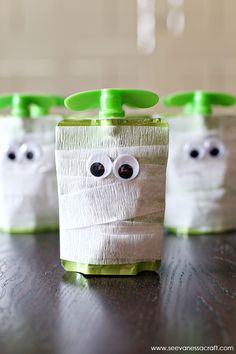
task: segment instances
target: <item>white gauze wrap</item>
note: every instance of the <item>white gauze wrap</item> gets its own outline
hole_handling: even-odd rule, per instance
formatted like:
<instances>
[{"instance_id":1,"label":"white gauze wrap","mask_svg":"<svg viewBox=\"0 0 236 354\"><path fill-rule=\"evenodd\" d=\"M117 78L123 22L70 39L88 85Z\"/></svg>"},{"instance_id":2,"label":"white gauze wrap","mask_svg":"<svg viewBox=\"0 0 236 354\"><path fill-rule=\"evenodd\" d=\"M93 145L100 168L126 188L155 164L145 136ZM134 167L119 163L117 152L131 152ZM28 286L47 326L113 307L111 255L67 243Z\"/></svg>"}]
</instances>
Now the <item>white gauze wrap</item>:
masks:
<instances>
[{"instance_id":1,"label":"white gauze wrap","mask_svg":"<svg viewBox=\"0 0 236 354\"><path fill-rule=\"evenodd\" d=\"M236 178L236 116L212 116L206 117L197 115L195 116L176 116L168 119L170 130L170 139L169 156L167 170L166 203L165 222L165 226L171 228L182 228L191 229L202 232L212 232L236 229L236 188L235 184ZM216 141L215 145L223 152L217 157L211 157L208 146L212 141ZM200 151L202 156L198 159L190 158L188 153L191 148L196 148Z\"/></svg>"},{"instance_id":2,"label":"white gauze wrap","mask_svg":"<svg viewBox=\"0 0 236 354\"><path fill-rule=\"evenodd\" d=\"M58 203L57 186L55 162L55 128L57 123L61 118L58 116L51 115L43 117L35 118L36 119L5 116L0 118L0 229L19 232L55 227L59 224L58 215ZM21 149L24 144L35 153L32 160L27 159ZM12 150L16 155L16 159L10 160L6 155Z\"/></svg>"},{"instance_id":3,"label":"white gauze wrap","mask_svg":"<svg viewBox=\"0 0 236 354\"><path fill-rule=\"evenodd\" d=\"M120 264L160 260L161 255L163 227L165 180L168 145L168 127L120 126L115 127L75 126L71 127L57 126L56 159L59 196L60 222L60 253L61 259L87 264ZM86 167L89 157L94 153L99 151L104 153L114 160L121 154L130 154L138 160L140 167L140 172L135 179L128 181L118 179L113 173L103 179L97 179L88 173Z\"/></svg>"}]
</instances>

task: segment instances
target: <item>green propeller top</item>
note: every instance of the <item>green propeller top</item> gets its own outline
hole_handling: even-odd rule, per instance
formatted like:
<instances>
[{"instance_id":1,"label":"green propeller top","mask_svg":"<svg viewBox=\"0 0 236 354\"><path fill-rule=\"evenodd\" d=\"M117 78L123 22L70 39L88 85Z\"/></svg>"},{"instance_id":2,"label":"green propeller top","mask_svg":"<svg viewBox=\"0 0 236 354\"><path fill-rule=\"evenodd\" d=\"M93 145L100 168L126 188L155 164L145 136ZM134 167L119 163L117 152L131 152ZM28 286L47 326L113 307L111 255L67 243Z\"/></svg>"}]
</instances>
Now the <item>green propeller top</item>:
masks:
<instances>
[{"instance_id":1,"label":"green propeller top","mask_svg":"<svg viewBox=\"0 0 236 354\"><path fill-rule=\"evenodd\" d=\"M200 91L185 92L174 94L169 95L164 98L164 104L169 107L174 106L178 106L176 107L183 106L184 108L184 112L190 114L212 114L212 105L227 106L232 105L236 103L236 97L225 93Z\"/></svg>"},{"instance_id":2,"label":"green propeller top","mask_svg":"<svg viewBox=\"0 0 236 354\"><path fill-rule=\"evenodd\" d=\"M0 95L0 109L11 107L11 115L18 117L39 117L37 116L47 115L52 107L64 107L64 98L59 96L53 95L36 94L24 93L14 93L7 95Z\"/></svg>"},{"instance_id":3,"label":"green propeller top","mask_svg":"<svg viewBox=\"0 0 236 354\"><path fill-rule=\"evenodd\" d=\"M70 109L77 111L81 111L89 109L99 108L99 117L105 117L109 118L116 117L124 117L125 113L122 108L124 104L125 105L135 108L148 108L154 106L158 101L159 97L154 93L150 91L141 90L133 89L127 89L111 88L109 89L95 90L76 93L72 95L65 99L65 106Z\"/></svg>"}]
</instances>

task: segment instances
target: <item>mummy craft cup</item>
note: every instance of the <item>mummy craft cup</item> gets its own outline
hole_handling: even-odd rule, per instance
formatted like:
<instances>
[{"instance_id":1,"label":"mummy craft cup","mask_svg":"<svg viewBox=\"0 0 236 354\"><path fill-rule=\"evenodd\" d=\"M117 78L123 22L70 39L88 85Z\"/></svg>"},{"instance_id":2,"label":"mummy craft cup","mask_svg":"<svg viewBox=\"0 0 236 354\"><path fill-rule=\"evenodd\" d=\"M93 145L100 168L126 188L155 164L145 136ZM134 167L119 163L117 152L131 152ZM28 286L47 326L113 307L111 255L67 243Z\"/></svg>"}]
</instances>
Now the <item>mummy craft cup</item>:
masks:
<instances>
[{"instance_id":1,"label":"mummy craft cup","mask_svg":"<svg viewBox=\"0 0 236 354\"><path fill-rule=\"evenodd\" d=\"M180 235L214 233L228 231L236 229L236 188L235 184L236 178L236 116L222 114L216 115L212 114L212 105L229 106L235 104L236 98L228 94L198 91L192 92L175 94L168 96L164 99L165 106L185 106L184 113L167 117L170 129L170 147L167 171L165 226L171 232Z\"/></svg>"},{"instance_id":2,"label":"mummy craft cup","mask_svg":"<svg viewBox=\"0 0 236 354\"><path fill-rule=\"evenodd\" d=\"M58 229L59 222L58 200L55 161L55 129L56 125L61 118L59 115L49 114L50 107L64 106L64 101L63 97L29 94L17 94L0 96L0 109L11 107L11 114L0 116L0 230L11 233L30 233Z\"/></svg>"},{"instance_id":3,"label":"mummy craft cup","mask_svg":"<svg viewBox=\"0 0 236 354\"><path fill-rule=\"evenodd\" d=\"M150 91L122 89L105 89L78 93L66 98L65 103L66 107L76 111L99 108L99 115L85 118L73 117L60 122L56 130L56 158L59 198L60 222L60 255L63 267L68 271L73 271L85 274L122 275L134 275L141 271L153 271L158 269L160 264L162 245L164 209L165 180L168 149L168 124L160 119L154 119L147 115L137 116L125 116L122 105L138 108L147 108L156 104L159 97Z\"/></svg>"}]
</instances>

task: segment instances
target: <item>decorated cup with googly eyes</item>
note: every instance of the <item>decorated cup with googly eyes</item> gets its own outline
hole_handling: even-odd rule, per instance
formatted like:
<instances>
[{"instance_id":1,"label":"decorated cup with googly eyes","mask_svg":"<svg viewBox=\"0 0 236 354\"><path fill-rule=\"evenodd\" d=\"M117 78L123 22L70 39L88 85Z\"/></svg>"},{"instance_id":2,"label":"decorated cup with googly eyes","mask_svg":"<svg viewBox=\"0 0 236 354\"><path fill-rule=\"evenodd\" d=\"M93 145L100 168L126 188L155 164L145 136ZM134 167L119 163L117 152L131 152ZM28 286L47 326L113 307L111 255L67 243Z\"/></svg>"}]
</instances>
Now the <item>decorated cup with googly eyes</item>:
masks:
<instances>
[{"instance_id":1,"label":"decorated cup with googly eyes","mask_svg":"<svg viewBox=\"0 0 236 354\"><path fill-rule=\"evenodd\" d=\"M60 218L60 256L64 270L79 272L83 274L110 275L134 275L144 270L149 271L157 270L160 266L162 246L165 192L165 181L168 150L168 125L160 118L154 119L147 115L126 116L123 109L123 105L139 108L147 108L152 106L157 102L158 98L154 93L141 90L115 89L106 89L79 93L73 95L66 99L66 106L73 110L81 110L98 107L100 112L96 116L76 117L72 116L60 122L56 130L56 157Z\"/></svg>"},{"instance_id":2,"label":"decorated cup with googly eyes","mask_svg":"<svg viewBox=\"0 0 236 354\"><path fill-rule=\"evenodd\" d=\"M5 232L14 233L29 233L49 231L58 229L59 218L55 158L55 128L57 123L63 116L55 114L50 114L49 109L53 106L62 106L65 100L61 97L55 96L24 94L12 94L0 96L0 108L11 108L11 112L7 115L0 116L0 230Z\"/></svg>"},{"instance_id":3,"label":"decorated cup with googly eyes","mask_svg":"<svg viewBox=\"0 0 236 354\"><path fill-rule=\"evenodd\" d=\"M186 107L185 113L177 115L171 115L167 117L170 129L170 137L169 156L167 172L165 225L168 230L179 235L192 234L219 233L236 229L235 213L236 209L236 190L234 185L236 177L236 116L212 113L211 105L231 105L235 103L235 97L225 94L197 91L193 92L167 96L165 101L168 106L176 105Z\"/></svg>"}]
</instances>

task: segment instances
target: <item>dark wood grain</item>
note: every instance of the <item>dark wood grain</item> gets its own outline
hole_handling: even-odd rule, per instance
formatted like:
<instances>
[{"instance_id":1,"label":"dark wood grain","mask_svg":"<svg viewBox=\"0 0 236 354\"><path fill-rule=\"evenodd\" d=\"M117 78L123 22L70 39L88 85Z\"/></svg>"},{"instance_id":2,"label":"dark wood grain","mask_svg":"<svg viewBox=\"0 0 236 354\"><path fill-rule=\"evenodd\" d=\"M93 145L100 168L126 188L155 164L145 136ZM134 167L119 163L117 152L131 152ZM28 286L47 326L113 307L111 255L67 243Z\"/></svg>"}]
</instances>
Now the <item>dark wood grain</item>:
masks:
<instances>
[{"instance_id":1,"label":"dark wood grain","mask_svg":"<svg viewBox=\"0 0 236 354\"><path fill-rule=\"evenodd\" d=\"M182 239L170 236L165 237L163 262L160 277L155 273L143 273L135 277L85 277L72 273L65 273L59 263L59 243L57 234L32 236L16 236L0 235L0 354L33 353L42 354L46 353L55 354L123 354L152 353L150 345L236 345L236 235L230 234L223 236L201 236Z\"/></svg>"}]
</instances>

